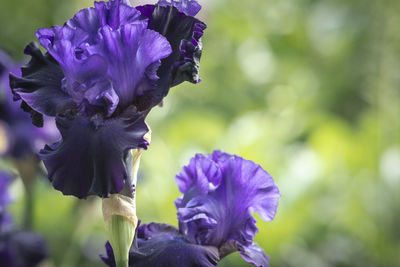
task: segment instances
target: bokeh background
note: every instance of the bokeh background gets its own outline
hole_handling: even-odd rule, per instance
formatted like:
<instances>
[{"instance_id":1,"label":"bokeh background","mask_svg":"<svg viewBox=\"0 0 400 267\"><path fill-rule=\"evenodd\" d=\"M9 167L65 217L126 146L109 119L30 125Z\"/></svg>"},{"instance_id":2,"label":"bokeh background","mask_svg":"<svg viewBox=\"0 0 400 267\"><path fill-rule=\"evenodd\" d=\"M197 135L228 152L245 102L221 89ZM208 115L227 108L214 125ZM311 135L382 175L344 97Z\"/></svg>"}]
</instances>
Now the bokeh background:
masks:
<instances>
[{"instance_id":1,"label":"bokeh background","mask_svg":"<svg viewBox=\"0 0 400 267\"><path fill-rule=\"evenodd\" d=\"M202 81L199 85L183 84L172 89L163 106L152 111L148 121L153 131L151 147L142 157L138 189L138 214L144 224L153 221L177 225L176 211L173 202L180 194L173 178L195 153L209 153L216 149L240 155L261 165L273 176L281 191L282 195L275 221L266 223L258 219L259 233L255 239L271 257L271 266L305 266L310 267L349 266L400 266L400 34L400 2L396 0L381 1L351 0L199 0L203 7L200 16L208 25L203 40L204 49L201 64ZM53 190L45 179L41 179L35 191L34 229L45 236L50 246L52 256L43 266L52 267L103 266L97 254L104 252L105 235L99 198L79 201ZM39 28L63 23L77 11L92 4L86 0L0 0L0 46L17 60L23 61L23 47L34 38L34 31ZM18 224L23 218L24 194L22 183L16 180L11 188L16 200L10 208ZM249 266L236 253L225 258L219 266ZM9 159L1 159L1 168L12 168Z\"/></svg>"}]
</instances>

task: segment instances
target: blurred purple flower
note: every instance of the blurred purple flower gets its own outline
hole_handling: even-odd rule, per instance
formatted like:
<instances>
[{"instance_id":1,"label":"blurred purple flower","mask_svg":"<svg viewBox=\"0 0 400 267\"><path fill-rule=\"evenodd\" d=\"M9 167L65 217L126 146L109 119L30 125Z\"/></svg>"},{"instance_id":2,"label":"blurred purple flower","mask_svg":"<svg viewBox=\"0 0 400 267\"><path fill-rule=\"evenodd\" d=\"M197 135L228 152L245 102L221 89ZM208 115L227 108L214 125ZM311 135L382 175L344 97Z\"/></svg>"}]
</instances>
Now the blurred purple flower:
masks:
<instances>
[{"instance_id":1,"label":"blurred purple flower","mask_svg":"<svg viewBox=\"0 0 400 267\"><path fill-rule=\"evenodd\" d=\"M14 229L9 215L6 211L6 208L11 201L11 197L8 191L8 188L12 180L10 175L0 170L0 266L15 267L34 267L48 255L48 251L46 243L43 238L36 234L26 231L21 231Z\"/></svg>"},{"instance_id":2,"label":"blurred purple flower","mask_svg":"<svg viewBox=\"0 0 400 267\"><path fill-rule=\"evenodd\" d=\"M9 216L6 211L7 206L11 203L12 199L10 193L9 195L8 189L12 181L12 179L11 175L3 171L0 171L0 232L2 228L7 227L9 226L11 222L11 218Z\"/></svg>"},{"instance_id":3,"label":"blurred purple flower","mask_svg":"<svg viewBox=\"0 0 400 267\"><path fill-rule=\"evenodd\" d=\"M19 68L20 66L11 59L7 54L0 50L0 156L10 156L14 158L20 158L37 153L41 147L43 147L46 142L50 142L56 140L58 136L57 132L55 128L54 120L46 119L45 127L39 128L32 125L29 115L20 108L18 104L13 102L13 97L9 85L9 72L20 73Z\"/></svg>"},{"instance_id":4,"label":"blurred purple flower","mask_svg":"<svg viewBox=\"0 0 400 267\"><path fill-rule=\"evenodd\" d=\"M46 243L44 239L40 236L34 233L25 231L10 231L6 232L0 232L0 266L15 267L35 267L48 256L48 248Z\"/></svg>"},{"instance_id":5,"label":"blurred purple flower","mask_svg":"<svg viewBox=\"0 0 400 267\"><path fill-rule=\"evenodd\" d=\"M140 225L136 238L137 243L131 247L131 267L148 266L157 266L162 263L166 266L215 266L220 259L237 250L245 261L259 267L267 267L269 258L259 246L254 243L254 236L258 231L255 218L250 214L257 211L265 221L272 221L276 212L280 195L278 187L274 183L273 178L260 166L251 161L216 150L212 155L196 155L182 170L175 178L180 190L184 194L175 201L178 211L179 231L172 226L161 224ZM108 256L103 256L103 260L112 267L113 257L108 246Z\"/></svg>"},{"instance_id":6,"label":"blurred purple flower","mask_svg":"<svg viewBox=\"0 0 400 267\"><path fill-rule=\"evenodd\" d=\"M147 148L148 143L142 138L148 129L144 121L146 114L167 95L169 88L187 80L191 82L198 82L198 65L201 53L201 45L200 38L205 25L196 19L178 11L176 7L155 5L134 8L126 1L115 0L107 2L95 2L95 7L81 10L64 25L36 31L36 35L42 45L48 51L44 56L33 42L25 48L25 53L32 56L30 63L22 69L22 78L10 74L10 83L16 100L21 99L26 110L32 113L34 124L40 124L41 114L56 116L56 122L62 136L62 141L46 147L39 153L48 171L50 180L55 188L66 194L82 198L92 195L106 197L110 194L120 192L130 176L126 168L130 148ZM189 12L193 15L193 7L188 7ZM180 9L185 12L183 5Z\"/></svg>"},{"instance_id":7,"label":"blurred purple flower","mask_svg":"<svg viewBox=\"0 0 400 267\"><path fill-rule=\"evenodd\" d=\"M0 212L4 210L11 202L11 197L8 191L8 188L12 181L12 176L7 173L3 171L0 171Z\"/></svg>"}]
</instances>

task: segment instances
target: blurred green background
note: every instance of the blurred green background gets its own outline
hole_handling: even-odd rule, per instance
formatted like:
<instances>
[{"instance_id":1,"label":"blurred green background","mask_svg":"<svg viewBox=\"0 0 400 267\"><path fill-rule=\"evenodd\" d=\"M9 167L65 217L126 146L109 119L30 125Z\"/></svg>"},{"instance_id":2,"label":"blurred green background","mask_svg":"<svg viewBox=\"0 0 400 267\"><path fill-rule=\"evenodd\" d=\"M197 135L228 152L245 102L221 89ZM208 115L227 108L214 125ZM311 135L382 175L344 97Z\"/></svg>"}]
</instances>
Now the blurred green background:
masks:
<instances>
[{"instance_id":1,"label":"blurred green background","mask_svg":"<svg viewBox=\"0 0 400 267\"><path fill-rule=\"evenodd\" d=\"M310 267L349 266L400 266L400 33L400 1L332 0L208 0L200 1L203 6L200 16L208 25L203 40L204 47L201 68L202 81L199 85L184 84L172 89L163 108L155 108L148 119L153 132L151 147L143 154L138 187L138 214L144 224L153 221L177 225L176 212L173 202L180 194L173 178L195 153L209 153L216 149L240 155L262 165L276 180L282 195L275 221L266 223L258 219L259 233L256 240L271 258L271 266L305 266ZM103 252L105 238L100 199L78 201L50 188L45 178L38 186L35 211L35 229L44 235L50 244L52 256L44 265L49 267L102 266L98 254ZM86 0L0 0L0 45L16 59L22 60L23 47L34 38L34 31L39 28L63 23L77 11L92 4ZM11 208L17 221L21 221L23 210L23 188L20 181L12 185L16 200ZM225 258L219 266L249 266L236 253Z\"/></svg>"}]
</instances>

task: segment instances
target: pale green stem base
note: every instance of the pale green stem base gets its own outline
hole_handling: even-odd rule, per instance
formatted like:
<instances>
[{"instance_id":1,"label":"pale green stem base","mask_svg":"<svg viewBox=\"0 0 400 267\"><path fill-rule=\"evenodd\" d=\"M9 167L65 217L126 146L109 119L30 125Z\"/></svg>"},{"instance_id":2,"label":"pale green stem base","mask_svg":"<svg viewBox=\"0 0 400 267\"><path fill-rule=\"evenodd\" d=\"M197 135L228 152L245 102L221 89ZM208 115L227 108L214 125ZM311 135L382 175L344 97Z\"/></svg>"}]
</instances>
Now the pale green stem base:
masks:
<instances>
[{"instance_id":1,"label":"pale green stem base","mask_svg":"<svg viewBox=\"0 0 400 267\"><path fill-rule=\"evenodd\" d=\"M116 267L129 267L128 262L128 260L120 260L122 261L116 262Z\"/></svg>"},{"instance_id":2,"label":"pale green stem base","mask_svg":"<svg viewBox=\"0 0 400 267\"><path fill-rule=\"evenodd\" d=\"M128 267L129 257L129 252L131 245L133 241L135 230L135 225L129 220L126 217L118 215L113 215L106 223L107 231L109 235L109 239L111 246L112 246L117 267Z\"/></svg>"}]
</instances>

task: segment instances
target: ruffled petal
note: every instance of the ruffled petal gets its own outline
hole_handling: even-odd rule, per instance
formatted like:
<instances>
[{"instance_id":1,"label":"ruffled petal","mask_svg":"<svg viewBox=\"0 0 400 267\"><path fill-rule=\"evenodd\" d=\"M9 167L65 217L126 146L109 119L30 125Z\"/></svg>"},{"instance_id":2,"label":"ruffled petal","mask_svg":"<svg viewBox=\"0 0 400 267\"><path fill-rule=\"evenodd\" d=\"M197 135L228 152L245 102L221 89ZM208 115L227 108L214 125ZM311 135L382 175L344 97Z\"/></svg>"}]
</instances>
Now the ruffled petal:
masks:
<instances>
[{"instance_id":1,"label":"ruffled petal","mask_svg":"<svg viewBox=\"0 0 400 267\"><path fill-rule=\"evenodd\" d=\"M239 157L217 151L212 155L205 156L197 155L191 160L190 164L184 167L181 173L177 175L177 182L184 193L183 197L175 201L178 209L178 219L180 223L180 230L198 244L215 246L220 248L231 242L236 242L242 247L250 247L253 243L254 237L258 230L256 226L256 219L250 214L257 211L263 220L269 221L274 218L280 196L278 188L269 174L258 165L253 162ZM217 183L214 175L215 171L211 172L209 166L203 163L212 160L220 170L221 178ZM205 193L205 184L211 185ZM204 170L201 173L199 168ZM197 175L203 173L207 175ZM197 181L202 178L202 182Z\"/></svg>"},{"instance_id":2,"label":"ruffled petal","mask_svg":"<svg viewBox=\"0 0 400 267\"><path fill-rule=\"evenodd\" d=\"M116 118L104 120L99 116L90 119L79 115L74 115L58 116L56 120L57 126L61 133L62 137L61 141L50 146L46 146L40 153L40 157L43 161L48 171L49 179L55 188L66 195L73 195L79 198L85 198L89 195L97 195L102 197L106 197L110 194L117 193L121 191L126 181L129 180L130 170L127 169L127 161L130 155L129 150L136 148L147 148L148 143L142 138L148 130L143 117L134 108L130 108Z\"/></svg>"},{"instance_id":3,"label":"ruffled petal","mask_svg":"<svg viewBox=\"0 0 400 267\"><path fill-rule=\"evenodd\" d=\"M118 29L121 25L130 24L142 24L144 21L139 19L140 15L134 8L132 8L128 0L123 0L121 1L117 0L115 1L99 2L95 2L95 7L99 17L100 24L102 27L108 25L114 30Z\"/></svg>"},{"instance_id":4,"label":"ruffled petal","mask_svg":"<svg viewBox=\"0 0 400 267\"><path fill-rule=\"evenodd\" d=\"M242 246L238 243L238 250L242 258L249 263L257 267L269 267L269 256L266 255L262 248L260 248L257 244L253 244L249 246Z\"/></svg>"},{"instance_id":5,"label":"ruffled petal","mask_svg":"<svg viewBox=\"0 0 400 267\"><path fill-rule=\"evenodd\" d=\"M129 261L129 267L146 267L150 266L155 267L215 267L219 259L218 252L216 248L200 246L192 243L174 227L166 224L151 223L147 225L143 225L139 227L136 238L137 242L137 247L131 246ZM103 255L102 260L110 266L115 267L114 256L112 252L112 248L106 244L107 252L107 256Z\"/></svg>"},{"instance_id":6,"label":"ruffled petal","mask_svg":"<svg viewBox=\"0 0 400 267\"><path fill-rule=\"evenodd\" d=\"M147 29L147 23L140 24L131 24L123 25L116 31L112 27L105 25L99 32L99 41L97 45L86 48L90 54L99 54L106 60L108 67L108 75L112 81L116 92L120 99L120 105L122 109L132 104L141 95L147 92L155 90L156 82L159 78L156 74L160 60L166 57L171 53L171 49L167 40L157 32Z\"/></svg>"},{"instance_id":7,"label":"ruffled petal","mask_svg":"<svg viewBox=\"0 0 400 267\"><path fill-rule=\"evenodd\" d=\"M203 194L207 194L210 189L217 186L220 182L222 177L221 170L216 162L201 155L197 154L194 158L192 158L188 166L184 166L182 171L176 176L175 180L178 185L180 191L184 194L191 188L196 189L196 193Z\"/></svg>"},{"instance_id":8,"label":"ruffled petal","mask_svg":"<svg viewBox=\"0 0 400 267\"><path fill-rule=\"evenodd\" d=\"M22 72L22 78L10 74L10 86L14 95L14 99L17 100L21 99L28 105L25 109L32 111L31 114L38 114L34 112L42 113L49 116L53 116L74 105L72 98L67 94L61 90L61 82L64 76L59 64L48 54L43 55L35 43L31 43L26 48L24 52L32 57L29 63L25 66L21 68ZM40 116L36 119L40 121Z\"/></svg>"},{"instance_id":9,"label":"ruffled petal","mask_svg":"<svg viewBox=\"0 0 400 267\"><path fill-rule=\"evenodd\" d=\"M158 0L158 5L166 7L170 5L171 5L177 8L180 12L184 13L189 16L193 16L193 17L200 11L201 7L201 5L195 0L177 0L179 1L173 0L169 0L171 1L165 0Z\"/></svg>"},{"instance_id":10,"label":"ruffled petal","mask_svg":"<svg viewBox=\"0 0 400 267\"><path fill-rule=\"evenodd\" d=\"M115 93L111 82L107 77L107 71L108 67L107 62L103 57L97 54L91 55L87 53L86 48L90 41L95 38L92 27L99 27L99 22L94 8L86 10L82 10L64 26L56 26L49 29L39 29L36 33L40 43L44 46L60 65L65 76L62 79L61 87L64 92L71 96L82 112L90 112L93 108L87 104L104 107L108 115L111 115L115 110L119 100ZM84 20L82 13L86 16L95 17L89 20L94 26L88 26L84 27L79 23ZM104 95L113 95L113 98L106 99ZM89 10L93 12L83 12Z\"/></svg>"},{"instance_id":11,"label":"ruffled petal","mask_svg":"<svg viewBox=\"0 0 400 267\"><path fill-rule=\"evenodd\" d=\"M135 7L141 12L143 16L149 19L149 28L158 32L167 38L172 48L172 54L161 61L161 65L157 73L160 78L158 81L158 90L146 94L141 97L139 109L146 110L160 103L168 93L170 87L175 86L185 81L196 83L200 81L198 74L199 72L199 65L202 49L201 37L206 27L204 23L191 16L181 12L175 7L164 1L157 5L148 5ZM173 2L177 5L183 7L187 1L177 2ZM194 15L194 12L189 13Z\"/></svg>"}]
</instances>

